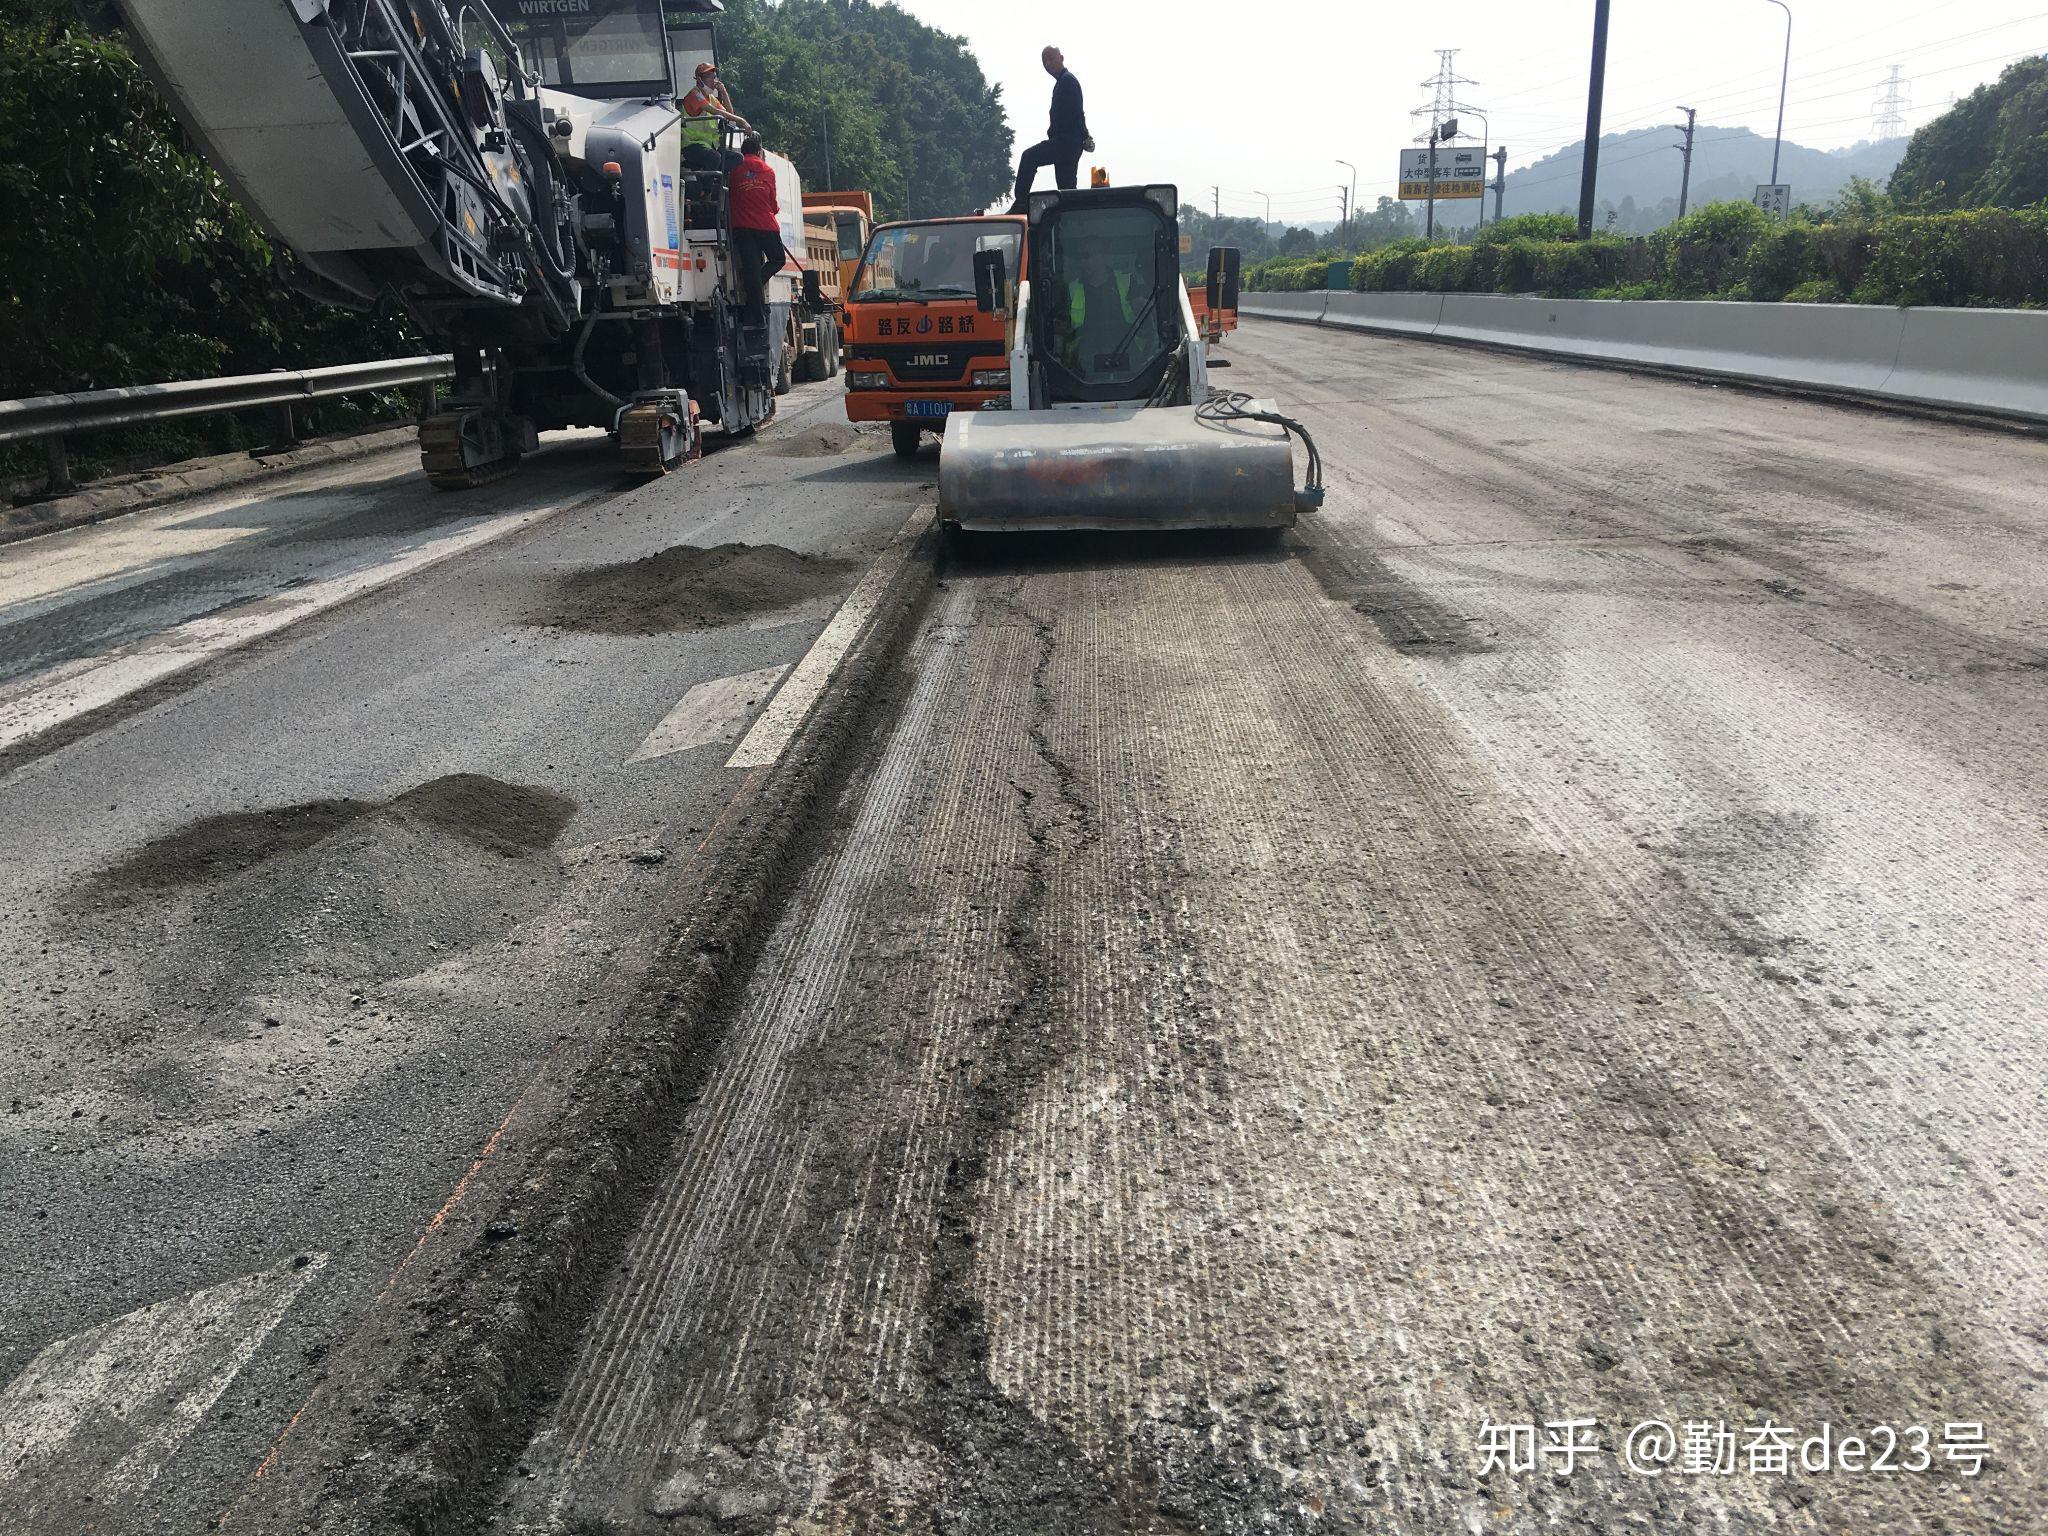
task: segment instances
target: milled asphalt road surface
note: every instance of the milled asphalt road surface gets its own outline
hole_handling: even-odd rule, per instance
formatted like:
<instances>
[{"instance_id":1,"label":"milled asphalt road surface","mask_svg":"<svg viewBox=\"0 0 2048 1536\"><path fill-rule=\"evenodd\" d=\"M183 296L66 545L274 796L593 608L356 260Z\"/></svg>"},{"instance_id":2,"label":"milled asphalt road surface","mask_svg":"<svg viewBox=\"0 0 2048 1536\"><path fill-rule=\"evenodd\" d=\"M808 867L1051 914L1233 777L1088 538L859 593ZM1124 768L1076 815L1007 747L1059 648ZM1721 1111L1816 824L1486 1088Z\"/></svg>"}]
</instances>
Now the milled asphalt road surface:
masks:
<instances>
[{"instance_id":1,"label":"milled asphalt road surface","mask_svg":"<svg viewBox=\"0 0 2048 1536\"><path fill-rule=\"evenodd\" d=\"M1402 343L1248 325L1232 381L1291 403L1319 432L1334 484L1325 514L1278 555L1216 539L981 541L951 569L920 639L901 716L773 939L678 1151L547 1418L501 1489L492 1529L537 1532L1974 1531L2040 1530L2044 1172L2042 597L2048 444L1763 396ZM1973 1479L1950 1447L1979 1427L1991 1453Z\"/></svg>"},{"instance_id":2,"label":"milled asphalt road surface","mask_svg":"<svg viewBox=\"0 0 2048 1536\"><path fill-rule=\"evenodd\" d=\"M468 1528L568 1536L862 1532L2035 1531L2042 1527L2048 1298L2047 774L2048 444L2034 438L1480 352L1247 322L1231 378L1306 418L1330 466L1329 504L1279 551L1220 537L982 539L954 552L823 847L767 935L645 1209L501 1474L476 1487ZM185 1529L234 1502L333 1340L381 1325L375 1297L515 1099L546 1096L602 1043L660 889L649 838L705 825L732 787L722 745L628 764L686 689L794 661L824 618L641 636L535 626L549 573L741 538L850 562L822 586L842 591L923 492L877 445L814 459L837 403L822 405L668 486L604 496L289 630L0 778L8 1016L0 1057L23 1105L0 1122L0 1265L24 1278L0 1307L0 1492L41 1498L25 1528L50 1531L91 1490L102 1530ZM541 500L589 488L566 444L527 489ZM148 1391L107 1387L140 1361Z\"/></svg>"},{"instance_id":3,"label":"milled asphalt road surface","mask_svg":"<svg viewBox=\"0 0 2048 1536\"><path fill-rule=\"evenodd\" d=\"M880 436L850 432L836 386L799 390L754 441L719 447L691 471L642 488L620 478L600 436L556 441L512 479L466 495L432 492L410 450L286 478L0 549L0 709L66 686L76 667L284 603L327 582L397 569L440 539L508 532L117 706L53 752L28 741L0 786L0 1316L0 1531L196 1531L230 1505L303 1400L332 1344L376 1310L373 1303L516 1104L546 1107L630 996L650 928L674 899L667 882L743 777L724 765L741 730L926 489L937 461L899 465ZM783 549L724 625L699 628L608 568L679 546L732 542ZM656 730L692 696L702 744Z\"/></svg>"}]
</instances>

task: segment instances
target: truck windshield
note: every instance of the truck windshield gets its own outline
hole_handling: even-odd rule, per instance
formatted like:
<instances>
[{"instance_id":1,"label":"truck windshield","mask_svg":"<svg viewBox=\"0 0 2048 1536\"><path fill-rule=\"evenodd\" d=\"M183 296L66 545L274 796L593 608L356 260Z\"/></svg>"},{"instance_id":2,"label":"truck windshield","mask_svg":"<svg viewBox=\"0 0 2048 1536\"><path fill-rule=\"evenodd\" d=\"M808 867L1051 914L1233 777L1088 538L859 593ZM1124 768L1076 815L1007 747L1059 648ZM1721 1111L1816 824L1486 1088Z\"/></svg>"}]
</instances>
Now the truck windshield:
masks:
<instances>
[{"instance_id":1,"label":"truck windshield","mask_svg":"<svg viewBox=\"0 0 2048 1536\"><path fill-rule=\"evenodd\" d=\"M500 14L547 85L583 94L618 95L660 94L668 89L668 50L659 0L612 0L513 0Z\"/></svg>"},{"instance_id":2,"label":"truck windshield","mask_svg":"<svg viewBox=\"0 0 2048 1536\"><path fill-rule=\"evenodd\" d=\"M840 212L835 216L838 235L839 257L842 261L858 260L862 251L862 221L859 214L852 212Z\"/></svg>"},{"instance_id":3,"label":"truck windshield","mask_svg":"<svg viewBox=\"0 0 2048 1536\"><path fill-rule=\"evenodd\" d=\"M875 231L850 296L851 302L914 301L975 297L974 257L980 251L994 249L1005 252L1005 268L1013 284L1018 268L1019 226L1010 221L899 225Z\"/></svg>"}]
</instances>

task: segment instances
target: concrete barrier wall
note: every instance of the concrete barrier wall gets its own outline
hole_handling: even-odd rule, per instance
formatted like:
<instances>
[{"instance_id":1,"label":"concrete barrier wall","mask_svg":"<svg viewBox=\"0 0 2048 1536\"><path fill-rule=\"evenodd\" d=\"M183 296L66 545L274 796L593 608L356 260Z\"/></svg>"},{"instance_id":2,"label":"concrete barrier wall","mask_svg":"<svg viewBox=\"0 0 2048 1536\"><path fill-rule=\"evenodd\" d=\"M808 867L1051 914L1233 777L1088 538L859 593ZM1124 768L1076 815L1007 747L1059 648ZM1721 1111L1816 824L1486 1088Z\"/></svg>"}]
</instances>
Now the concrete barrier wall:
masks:
<instances>
[{"instance_id":1,"label":"concrete barrier wall","mask_svg":"<svg viewBox=\"0 0 2048 1536\"><path fill-rule=\"evenodd\" d=\"M1883 387L1883 393L1900 400L2048 419L2048 311L2018 311L1918 308L1905 311L1904 339L1893 371Z\"/></svg>"},{"instance_id":2,"label":"concrete barrier wall","mask_svg":"<svg viewBox=\"0 0 2048 1536\"><path fill-rule=\"evenodd\" d=\"M1330 294L1324 320L1330 326L1424 335L1434 334L1438 326L1444 305L1443 295L1421 293L1358 293L1337 292Z\"/></svg>"},{"instance_id":3,"label":"concrete barrier wall","mask_svg":"<svg viewBox=\"0 0 2048 1536\"><path fill-rule=\"evenodd\" d=\"M1319 295L1246 294L1240 312L1351 329L1507 347L1610 364L1629 364L2048 421L2048 312L1692 301L1563 300L1485 294L1337 293L1315 314L1313 304L1278 304L1279 300L1314 301Z\"/></svg>"},{"instance_id":4,"label":"concrete barrier wall","mask_svg":"<svg viewBox=\"0 0 2048 1536\"><path fill-rule=\"evenodd\" d=\"M1240 314L1249 313L1263 314L1269 317L1296 320L1320 318L1331 295L1327 290L1301 292L1240 294Z\"/></svg>"}]
</instances>

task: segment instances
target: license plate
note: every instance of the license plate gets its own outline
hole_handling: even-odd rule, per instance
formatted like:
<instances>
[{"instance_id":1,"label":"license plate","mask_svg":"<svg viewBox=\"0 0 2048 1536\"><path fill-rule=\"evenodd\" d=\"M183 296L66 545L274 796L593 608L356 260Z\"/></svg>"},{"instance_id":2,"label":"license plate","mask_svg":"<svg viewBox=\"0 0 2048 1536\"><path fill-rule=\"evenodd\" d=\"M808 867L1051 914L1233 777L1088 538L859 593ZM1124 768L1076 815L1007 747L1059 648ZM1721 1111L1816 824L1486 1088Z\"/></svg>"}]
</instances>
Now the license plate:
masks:
<instances>
[{"instance_id":1,"label":"license plate","mask_svg":"<svg viewBox=\"0 0 2048 1536\"><path fill-rule=\"evenodd\" d=\"M952 403L948 401L909 401L905 405L906 415L914 417L944 417L950 414Z\"/></svg>"}]
</instances>

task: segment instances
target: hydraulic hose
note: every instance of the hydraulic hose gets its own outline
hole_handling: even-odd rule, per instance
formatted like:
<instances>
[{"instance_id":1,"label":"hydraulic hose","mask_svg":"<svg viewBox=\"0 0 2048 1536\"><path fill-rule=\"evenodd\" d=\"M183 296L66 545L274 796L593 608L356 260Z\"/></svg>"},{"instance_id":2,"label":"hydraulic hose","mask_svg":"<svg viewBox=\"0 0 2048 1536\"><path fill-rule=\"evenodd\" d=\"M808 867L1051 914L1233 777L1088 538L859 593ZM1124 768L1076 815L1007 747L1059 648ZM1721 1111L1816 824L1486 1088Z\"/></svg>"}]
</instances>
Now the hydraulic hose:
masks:
<instances>
[{"instance_id":1,"label":"hydraulic hose","mask_svg":"<svg viewBox=\"0 0 2048 1536\"><path fill-rule=\"evenodd\" d=\"M1280 425L1286 432L1301 437L1307 454L1305 485L1295 493L1296 510L1300 512L1313 512L1320 508L1324 499L1322 463L1311 433L1301 421L1277 413L1250 409L1252 397L1240 391L1213 390L1209 399L1197 407L1197 419L1215 422L1247 420Z\"/></svg>"}]
</instances>

